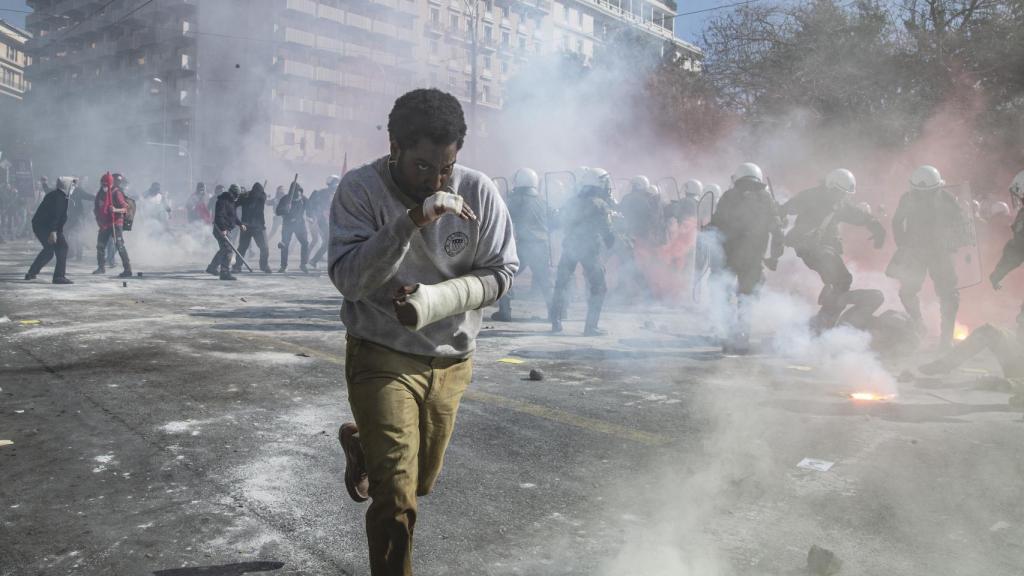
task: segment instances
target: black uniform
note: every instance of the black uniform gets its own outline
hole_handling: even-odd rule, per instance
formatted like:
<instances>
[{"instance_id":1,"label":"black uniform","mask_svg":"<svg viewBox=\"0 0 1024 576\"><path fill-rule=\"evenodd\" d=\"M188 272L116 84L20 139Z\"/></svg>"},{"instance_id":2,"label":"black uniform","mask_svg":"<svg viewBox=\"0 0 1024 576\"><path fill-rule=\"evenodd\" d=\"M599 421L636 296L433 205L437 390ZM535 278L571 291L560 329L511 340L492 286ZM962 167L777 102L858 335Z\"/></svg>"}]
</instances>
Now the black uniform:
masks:
<instances>
[{"instance_id":1,"label":"black uniform","mask_svg":"<svg viewBox=\"0 0 1024 576\"><path fill-rule=\"evenodd\" d=\"M1024 263L1024 207L1018 211L1012 227L1013 236L1005 245L1000 259L990 277L993 286L998 286L1007 274ZM1022 303L1021 312L1018 321L1024 326L1024 303Z\"/></svg>"},{"instance_id":2,"label":"black uniform","mask_svg":"<svg viewBox=\"0 0 1024 576\"><path fill-rule=\"evenodd\" d=\"M228 236L233 229L241 224L236 213L236 204L237 196L229 190L219 195L216 200L214 220L212 230L213 235L218 243L219 249L207 269L210 274L219 272L221 279L233 279L230 273L231 264L234 258L234 252L229 244Z\"/></svg>"},{"instance_id":3,"label":"black uniform","mask_svg":"<svg viewBox=\"0 0 1024 576\"><path fill-rule=\"evenodd\" d=\"M300 244L300 269L306 273L309 253L309 243L306 225L307 207L307 199L303 196L301 187L295 184L292 191L281 199L276 208L276 213L282 217L283 226L282 239L278 246L281 251L281 257L280 272L286 272L288 264L288 253L291 239L293 235Z\"/></svg>"},{"instance_id":4,"label":"black uniform","mask_svg":"<svg viewBox=\"0 0 1024 576\"><path fill-rule=\"evenodd\" d=\"M824 285L818 301L822 308L814 323L816 328L823 329L835 324L843 310L844 295L850 290L853 278L842 257L843 249L838 226L843 223L866 227L872 232L876 248L880 248L885 238L885 230L879 221L851 202L850 197L846 192L822 186L803 191L787 202L780 209L783 220L790 215L796 215L796 222L786 235L785 240L786 245L792 247L807 266L818 274Z\"/></svg>"},{"instance_id":5,"label":"black uniform","mask_svg":"<svg viewBox=\"0 0 1024 576\"><path fill-rule=\"evenodd\" d=\"M239 253L245 256L250 245L254 240L260 252L259 269L266 273L270 273L269 260L269 251L266 239L266 226L265 217L266 195L261 183L254 183L252 190L238 201L242 210L241 223L247 227L241 233L238 247ZM234 271L240 271L241 262L235 262Z\"/></svg>"},{"instance_id":6,"label":"black uniform","mask_svg":"<svg viewBox=\"0 0 1024 576\"><path fill-rule=\"evenodd\" d=\"M42 245L42 249L31 265L25 279L35 278L43 267L56 255L56 264L54 269L53 278L53 283L68 283L65 277L68 246L64 233L64 227L67 221L68 215L69 198L65 191L58 188L47 193L32 218L32 230L39 241Z\"/></svg>"},{"instance_id":7,"label":"black uniform","mask_svg":"<svg viewBox=\"0 0 1024 576\"><path fill-rule=\"evenodd\" d=\"M307 201L307 212L319 231L320 243L310 262L315 268L320 261L326 255L330 241L329 218L331 206L336 189L324 188L313 192Z\"/></svg>"},{"instance_id":8,"label":"black uniform","mask_svg":"<svg viewBox=\"0 0 1024 576\"><path fill-rule=\"evenodd\" d=\"M68 213L67 232L66 236L70 238L69 245L69 251L77 262L83 258L86 243L91 236L91 225L94 221L91 214L95 201L95 196L89 193L83 188L76 187L70 195Z\"/></svg>"},{"instance_id":9,"label":"black uniform","mask_svg":"<svg viewBox=\"0 0 1024 576\"><path fill-rule=\"evenodd\" d=\"M943 189L933 190L911 190L903 195L893 218L892 228L894 239L898 248L886 270L887 275L900 281L900 298L907 313L920 328L923 322L918 295L926 276L930 276L940 303L941 323L940 346L951 346L959 302L958 282L953 256L956 251L969 243L967 215L963 212L952 193Z\"/></svg>"},{"instance_id":10,"label":"black uniform","mask_svg":"<svg viewBox=\"0 0 1024 576\"><path fill-rule=\"evenodd\" d=\"M563 216L565 235L562 245L562 253L557 269L555 286L549 313L554 331L562 331L561 320L565 315L568 302L567 293L577 266L582 266L589 290L588 307L585 334L596 334L601 311L607 291L605 272L601 256L602 245L609 249L614 245L616 237L612 228L613 207L608 198L597 188L592 187L583 190L579 195L571 200Z\"/></svg>"},{"instance_id":11,"label":"black uniform","mask_svg":"<svg viewBox=\"0 0 1024 576\"><path fill-rule=\"evenodd\" d=\"M548 206L540 196L536 188L517 188L512 190L508 200L508 204L520 266L517 275L521 274L527 269L531 270L532 288L539 290L550 310L552 293L550 263L550 249L548 229ZM498 301L499 310L491 319L507 321L511 318L511 301L515 297L514 288Z\"/></svg>"},{"instance_id":12,"label":"black uniform","mask_svg":"<svg viewBox=\"0 0 1024 576\"><path fill-rule=\"evenodd\" d=\"M768 261L772 269L784 250L782 227L777 204L765 185L752 178L742 178L724 193L711 219L709 226L719 236L724 257L724 268L717 271L736 278L736 321L731 325L727 350L745 351L749 337L749 309L752 296L764 281L765 255L770 243L771 249Z\"/></svg>"}]
</instances>

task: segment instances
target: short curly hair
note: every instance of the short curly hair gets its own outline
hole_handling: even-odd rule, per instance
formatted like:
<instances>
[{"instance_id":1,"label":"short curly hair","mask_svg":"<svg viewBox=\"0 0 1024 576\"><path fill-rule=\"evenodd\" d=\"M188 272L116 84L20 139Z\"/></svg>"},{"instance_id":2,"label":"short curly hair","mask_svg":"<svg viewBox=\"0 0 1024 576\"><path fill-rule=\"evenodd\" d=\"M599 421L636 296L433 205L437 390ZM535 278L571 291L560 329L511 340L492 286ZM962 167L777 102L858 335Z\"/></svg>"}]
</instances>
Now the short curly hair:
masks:
<instances>
[{"instance_id":1,"label":"short curly hair","mask_svg":"<svg viewBox=\"0 0 1024 576\"><path fill-rule=\"evenodd\" d=\"M452 95L436 89L416 89L405 94L397 99L389 115L388 128L389 136L396 141L401 149L407 149L417 144L421 139L426 138L435 144L446 145L456 143L458 150L462 148L467 131L467 126L462 108L458 100Z\"/></svg>"}]
</instances>

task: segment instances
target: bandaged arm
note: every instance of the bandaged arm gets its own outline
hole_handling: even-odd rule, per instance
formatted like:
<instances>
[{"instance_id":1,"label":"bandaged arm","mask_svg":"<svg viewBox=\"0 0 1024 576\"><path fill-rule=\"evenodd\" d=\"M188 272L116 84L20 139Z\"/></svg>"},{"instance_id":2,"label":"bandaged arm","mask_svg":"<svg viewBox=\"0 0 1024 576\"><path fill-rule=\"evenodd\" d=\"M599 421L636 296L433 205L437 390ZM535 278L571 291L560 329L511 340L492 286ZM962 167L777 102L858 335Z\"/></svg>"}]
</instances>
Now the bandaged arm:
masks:
<instances>
[{"instance_id":1,"label":"bandaged arm","mask_svg":"<svg viewBox=\"0 0 1024 576\"><path fill-rule=\"evenodd\" d=\"M488 291L483 278L470 274L432 285L420 284L414 293L408 296L406 303L416 311L416 323L406 327L418 331L424 327L446 318L482 308L492 299L488 297Z\"/></svg>"}]
</instances>

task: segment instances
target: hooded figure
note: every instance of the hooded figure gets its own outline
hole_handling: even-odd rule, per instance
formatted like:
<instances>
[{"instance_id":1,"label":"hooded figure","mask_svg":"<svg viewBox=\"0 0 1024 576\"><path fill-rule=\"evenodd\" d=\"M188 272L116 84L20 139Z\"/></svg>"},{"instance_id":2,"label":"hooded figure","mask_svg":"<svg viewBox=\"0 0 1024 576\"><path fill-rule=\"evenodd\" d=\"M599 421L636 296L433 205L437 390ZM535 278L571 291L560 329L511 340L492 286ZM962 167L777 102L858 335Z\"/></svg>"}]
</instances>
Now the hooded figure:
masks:
<instances>
[{"instance_id":1,"label":"hooded figure","mask_svg":"<svg viewBox=\"0 0 1024 576\"><path fill-rule=\"evenodd\" d=\"M281 250L280 273L286 272L288 265L288 254L291 240L293 235L300 245L300 269L304 272L308 272L307 265L309 254L309 246L308 233L306 225L306 218L308 213L307 200L303 194L303 189L297 182L293 182L288 194L281 198L274 212L282 217L283 224L282 239L278 246Z\"/></svg>"},{"instance_id":2,"label":"hooded figure","mask_svg":"<svg viewBox=\"0 0 1024 576\"><path fill-rule=\"evenodd\" d=\"M329 244L329 220L331 205L340 180L339 176L333 175L327 179L327 187L313 192L307 203L307 212L317 229L320 241L317 249L310 260L310 265L316 269L320 260L326 255Z\"/></svg>"},{"instance_id":3,"label":"hooded figure","mask_svg":"<svg viewBox=\"0 0 1024 576\"><path fill-rule=\"evenodd\" d=\"M66 223L70 195L74 187L75 181L72 177L60 177L56 189L47 192L32 219L32 229L43 248L31 265L25 276L26 281L34 279L45 265L56 255L56 263L52 280L54 284L73 284L65 277L68 246L64 234L64 227Z\"/></svg>"},{"instance_id":4,"label":"hooded figure","mask_svg":"<svg viewBox=\"0 0 1024 576\"><path fill-rule=\"evenodd\" d=\"M272 272L268 262L269 254L266 238L265 206L267 200L263 185L258 182L253 184L251 190L239 200L242 212L241 223L246 227L241 231L238 249L240 253L244 258L251 243L255 241L260 253L260 270L267 274ZM234 273L240 271L241 262L235 261L233 268Z\"/></svg>"},{"instance_id":5,"label":"hooded figure","mask_svg":"<svg viewBox=\"0 0 1024 576\"><path fill-rule=\"evenodd\" d=\"M219 276L221 280L233 281L237 279L231 274L231 268L235 253L231 246L229 238L230 233L237 225L243 232L248 229L239 219L236 212L236 208L241 189L233 183L227 190L219 195L216 200L214 219L212 233L218 244L219 248L206 271L211 274Z\"/></svg>"},{"instance_id":6,"label":"hooded figure","mask_svg":"<svg viewBox=\"0 0 1024 576\"><path fill-rule=\"evenodd\" d=\"M113 239L115 247L121 259L123 270L119 277L132 277L132 272L130 262L123 238L123 229L126 215L129 209L129 204L122 190L117 184L113 176L108 172L101 177L101 188L94 201L94 212L99 229L97 240L97 268L92 274L105 274L107 244Z\"/></svg>"}]
</instances>

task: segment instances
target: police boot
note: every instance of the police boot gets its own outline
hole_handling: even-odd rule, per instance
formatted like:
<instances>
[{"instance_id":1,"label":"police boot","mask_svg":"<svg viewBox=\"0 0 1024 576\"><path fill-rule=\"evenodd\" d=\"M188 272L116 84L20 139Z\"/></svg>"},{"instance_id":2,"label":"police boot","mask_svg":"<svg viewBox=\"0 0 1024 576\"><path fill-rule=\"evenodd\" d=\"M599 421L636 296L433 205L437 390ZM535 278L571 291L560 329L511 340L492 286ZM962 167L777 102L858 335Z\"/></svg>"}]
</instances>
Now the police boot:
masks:
<instances>
[{"instance_id":1,"label":"police boot","mask_svg":"<svg viewBox=\"0 0 1024 576\"><path fill-rule=\"evenodd\" d=\"M220 277L219 275L220 280L225 281L234 281L238 279L230 273L230 269L226 268L221 268Z\"/></svg>"},{"instance_id":2,"label":"police boot","mask_svg":"<svg viewBox=\"0 0 1024 576\"><path fill-rule=\"evenodd\" d=\"M598 324L600 317L603 304L604 296L592 296L588 301L587 314L584 332L584 336L602 336L607 334L607 332L598 328Z\"/></svg>"},{"instance_id":3,"label":"police boot","mask_svg":"<svg viewBox=\"0 0 1024 576\"><path fill-rule=\"evenodd\" d=\"M498 301L498 310L490 316L490 319L494 321L500 321L507 322L512 320L511 312L511 300L507 294Z\"/></svg>"}]
</instances>

